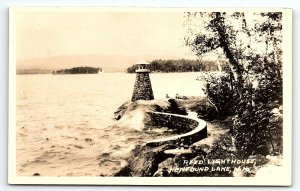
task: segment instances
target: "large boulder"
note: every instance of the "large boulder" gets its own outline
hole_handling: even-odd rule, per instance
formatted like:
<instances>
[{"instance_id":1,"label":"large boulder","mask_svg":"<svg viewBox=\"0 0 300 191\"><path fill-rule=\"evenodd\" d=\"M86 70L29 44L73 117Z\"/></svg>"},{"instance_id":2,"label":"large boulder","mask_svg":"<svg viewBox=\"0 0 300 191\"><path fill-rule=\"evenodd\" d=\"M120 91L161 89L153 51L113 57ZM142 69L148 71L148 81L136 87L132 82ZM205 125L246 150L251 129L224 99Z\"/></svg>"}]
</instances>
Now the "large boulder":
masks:
<instances>
[{"instance_id":1,"label":"large boulder","mask_svg":"<svg viewBox=\"0 0 300 191\"><path fill-rule=\"evenodd\" d=\"M176 101L177 100L172 99L166 100L161 100L157 99L159 100L138 100L134 102L128 101L121 105L114 113L114 117L117 121L116 125L120 127L126 127L133 128L136 130L142 130L145 128L145 124L148 124L150 118L147 113L150 112L163 112L170 113L183 114L187 114L186 110L178 105Z\"/></svg>"}]
</instances>

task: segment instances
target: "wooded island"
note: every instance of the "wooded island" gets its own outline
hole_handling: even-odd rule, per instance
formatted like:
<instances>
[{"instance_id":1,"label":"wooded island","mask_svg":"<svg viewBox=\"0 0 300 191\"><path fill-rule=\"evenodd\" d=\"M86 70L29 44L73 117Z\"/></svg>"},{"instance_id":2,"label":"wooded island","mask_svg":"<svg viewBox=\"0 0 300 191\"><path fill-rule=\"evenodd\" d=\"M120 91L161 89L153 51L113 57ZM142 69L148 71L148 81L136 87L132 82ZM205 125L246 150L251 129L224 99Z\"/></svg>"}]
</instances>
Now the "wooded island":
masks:
<instances>
[{"instance_id":1,"label":"wooded island","mask_svg":"<svg viewBox=\"0 0 300 191\"><path fill-rule=\"evenodd\" d=\"M102 68L90 67L75 67L68 69L64 69L53 71L52 74L96 74L100 72L102 72Z\"/></svg>"}]
</instances>

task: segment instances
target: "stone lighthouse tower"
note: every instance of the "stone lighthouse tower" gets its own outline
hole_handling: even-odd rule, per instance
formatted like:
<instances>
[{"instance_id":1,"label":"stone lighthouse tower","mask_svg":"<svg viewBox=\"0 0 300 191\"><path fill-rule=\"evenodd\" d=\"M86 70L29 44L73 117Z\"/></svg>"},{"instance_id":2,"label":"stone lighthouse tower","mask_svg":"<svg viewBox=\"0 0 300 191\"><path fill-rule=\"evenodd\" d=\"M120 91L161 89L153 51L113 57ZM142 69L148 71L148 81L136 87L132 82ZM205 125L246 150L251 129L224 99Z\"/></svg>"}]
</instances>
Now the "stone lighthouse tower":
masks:
<instances>
[{"instance_id":1,"label":"stone lighthouse tower","mask_svg":"<svg viewBox=\"0 0 300 191\"><path fill-rule=\"evenodd\" d=\"M149 75L150 72L149 67L149 63L143 62L138 62L140 63L136 64L137 68L135 72L136 72L136 79L135 81L133 93L131 101L142 100L153 100L154 98L151 83Z\"/></svg>"}]
</instances>

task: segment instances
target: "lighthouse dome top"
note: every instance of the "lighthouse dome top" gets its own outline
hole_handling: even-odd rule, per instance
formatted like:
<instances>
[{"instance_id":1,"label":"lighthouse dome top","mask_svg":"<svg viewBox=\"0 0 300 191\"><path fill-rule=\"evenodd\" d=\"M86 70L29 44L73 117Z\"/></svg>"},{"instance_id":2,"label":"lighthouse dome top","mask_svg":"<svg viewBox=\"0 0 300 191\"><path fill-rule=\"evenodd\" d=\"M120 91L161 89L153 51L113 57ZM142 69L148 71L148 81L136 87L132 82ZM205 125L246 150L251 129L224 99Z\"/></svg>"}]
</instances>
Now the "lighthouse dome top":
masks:
<instances>
[{"instance_id":1,"label":"lighthouse dome top","mask_svg":"<svg viewBox=\"0 0 300 191\"><path fill-rule=\"evenodd\" d=\"M150 69L149 64L150 66L149 62L143 61L144 60L140 61L139 61L135 64L137 69L136 70L135 72L137 73L146 72L150 72Z\"/></svg>"},{"instance_id":2,"label":"lighthouse dome top","mask_svg":"<svg viewBox=\"0 0 300 191\"><path fill-rule=\"evenodd\" d=\"M135 65L142 64L150 64L150 63L144 60L140 60L136 62Z\"/></svg>"}]
</instances>

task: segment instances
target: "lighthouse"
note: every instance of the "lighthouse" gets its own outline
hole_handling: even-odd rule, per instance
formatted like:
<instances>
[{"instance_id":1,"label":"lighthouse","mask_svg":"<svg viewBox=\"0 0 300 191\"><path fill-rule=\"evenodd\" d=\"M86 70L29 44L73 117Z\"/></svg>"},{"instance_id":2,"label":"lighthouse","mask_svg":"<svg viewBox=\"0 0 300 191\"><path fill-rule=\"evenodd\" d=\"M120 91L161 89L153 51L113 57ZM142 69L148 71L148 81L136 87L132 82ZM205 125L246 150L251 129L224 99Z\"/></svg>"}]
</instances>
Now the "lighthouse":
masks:
<instances>
[{"instance_id":1,"label":"lighthouse","mask_svg":"<svg viewBox=\"0 0 300 191\"><path fill-rule=\"evenodd\" d=\"M144 100L153 100L154 98L151 83L149 75L150 71L149 67L149 63L145 62L139 62L136 64L136 68L138 69L135 70L136 74L136 76L133 93L131 101Z\"/></svg>"}]
</instances>

